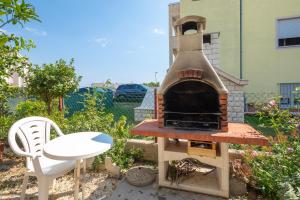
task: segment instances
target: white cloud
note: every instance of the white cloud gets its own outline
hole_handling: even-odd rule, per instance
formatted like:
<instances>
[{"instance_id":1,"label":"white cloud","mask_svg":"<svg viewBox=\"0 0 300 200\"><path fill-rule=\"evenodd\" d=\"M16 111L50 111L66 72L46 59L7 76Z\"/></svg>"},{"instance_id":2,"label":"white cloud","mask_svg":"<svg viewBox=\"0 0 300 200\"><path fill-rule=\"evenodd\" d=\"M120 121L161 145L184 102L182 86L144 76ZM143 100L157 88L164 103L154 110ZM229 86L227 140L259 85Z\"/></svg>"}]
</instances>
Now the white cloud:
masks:
<instances>
[{"instance_id":1,"label":"white cloud","mask_svg":"<svg viewBox=\"0 0 300 200\"><path fill-rule=\"evenodd\" d=\"M42 36L47 36L47 32L43 30L40 31L40 30L33 28L25 27L25 30L29 32L35 34L33 35Z\"/></svg>"},{"instance_id":2,"label":"white cloud","mask_svg":"<svg viewBox=\"0 0 300 200\"><path fill-rule=\"evenodd\" d=\"M154 28L153 32L156 34L161 35L165 35L166 33L163 29L159 28Z\"/></svg>"},{"instance_id":3,"label":"white cloud","mask_svg":"<svg viewBox=\"0 0 300 200\"><path fill-rule=\"evenodd\" d=\"M103 48L107 46L108 44L108 39L103 37L99 37L95 39L95 42L100 45L102 46L100 47L104 47Z\"/></svg>"}]
</instances>

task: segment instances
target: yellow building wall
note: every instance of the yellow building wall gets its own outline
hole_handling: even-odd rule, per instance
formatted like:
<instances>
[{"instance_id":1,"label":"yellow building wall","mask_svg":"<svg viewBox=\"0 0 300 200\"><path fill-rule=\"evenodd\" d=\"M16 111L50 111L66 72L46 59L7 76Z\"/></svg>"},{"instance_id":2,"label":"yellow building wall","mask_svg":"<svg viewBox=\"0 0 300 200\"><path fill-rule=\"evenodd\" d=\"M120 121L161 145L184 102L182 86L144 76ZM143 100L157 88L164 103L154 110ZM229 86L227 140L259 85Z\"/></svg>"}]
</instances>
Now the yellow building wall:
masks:
<instances>
[{"instance_id":1,"label":"yellow building wall","mask_svg":"<svg viewBox=\"0 0 300 200\"><path fill-rule=\"evenodd\" d=\"M244 46L243 50L244 60L243 64L244 66L244 78L250 80L249 85L246 89L247 92L279 92L279 83L300 83L300 47L277 48L277 36L276 23L277 19L282 18L300 16L300 0L245 0L243 7L244 12L243 19L244 29L243 40Z\"/></svg>"},{"instance_id":2,"label":"yellow building wall","mask_svg":"<svg viewBox=\"0 0 300 200\"><path fill-rule=\"evenodd\" d=\"M255 93L264 92L279 92L279 83L300 83L300 47L277 48L276 33L276 19L294 16L300 16L300 0L243 0L243 79L249 80L249 85L245 88L246 92L251 92ZM199 15L207 18L207 25L206 32L220 32L220 68L228 73L238 77L240 76L240 0L202 0L198 1L186 0L180 0L181 17L192 15Z\"/></svg>"},{"instance_id":3,"label":"yellow building wall","mask_svg":"<svg viewBox=\"0 0 300 200\"><path fill-rule=\"evenodd\" d=\"M182 17L190 15L197 15L205 17L207 21L205 33L220 32L220 58L220 68L225 71L239 78L239 65L240 61L239 54L239 15L239 1L235 0L203 0L199 1L185 0L181 0L180 5L180 16Z\"/></svg>"}]
</instances>

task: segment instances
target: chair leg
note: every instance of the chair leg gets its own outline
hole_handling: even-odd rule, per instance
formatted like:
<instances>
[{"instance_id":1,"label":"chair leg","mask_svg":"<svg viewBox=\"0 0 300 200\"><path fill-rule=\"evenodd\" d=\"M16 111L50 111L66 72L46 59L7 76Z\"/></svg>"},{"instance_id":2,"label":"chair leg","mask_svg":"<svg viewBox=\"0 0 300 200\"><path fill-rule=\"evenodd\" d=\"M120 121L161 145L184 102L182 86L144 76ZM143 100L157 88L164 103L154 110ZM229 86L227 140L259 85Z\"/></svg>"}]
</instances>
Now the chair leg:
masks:
<instances>
[{"instance_id":1,"label":"chair leg","mask_svg":"<svg viewBox=\"0 0 300 200\"><path fill-rule=\"evenodd\" d=\"M52 183L52 180L50 178L46 178L44 177L42 178L38 178L38 190L39 198L37 199L42 200L48 200L49 192L49 188Z\"/></svg>"},{"instance_id":2,"label":"chair leg","mask_svg":"<svg viewBox=\"0 0 300 200\"><path fill-rule=\"evenodd\" d=\"M27 187L29 176L26 174L25 173L22 185L21 195L20 196L20 200L24 200L25 199L25 195Z\"/></svg>"}]
</instances>

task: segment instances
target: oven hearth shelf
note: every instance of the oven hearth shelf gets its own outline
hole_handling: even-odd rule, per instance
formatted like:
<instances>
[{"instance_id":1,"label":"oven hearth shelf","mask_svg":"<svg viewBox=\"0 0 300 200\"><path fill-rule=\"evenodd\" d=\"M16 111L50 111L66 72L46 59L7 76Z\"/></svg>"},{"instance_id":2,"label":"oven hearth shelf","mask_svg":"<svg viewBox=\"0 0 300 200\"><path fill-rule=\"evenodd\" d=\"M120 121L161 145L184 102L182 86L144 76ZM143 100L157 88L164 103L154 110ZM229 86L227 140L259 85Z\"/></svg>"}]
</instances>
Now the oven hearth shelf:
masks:
<instances>
[{"instance_id":1,"label":"oven hearth shelf","mask_svg":"<svg viewBox=\"0 0 300 200\"><path fill-rule=\"evenodd\" d=\"M218 183L218 179L215 177L215 173L211 173L213 174L205 175L200 175L196 174L192 177L191 177L179 184L173 183L167 180L162 180L159 185L166 187L176 189L198 192L207 194L211 194L215 196L224 196L224 191L221 190Z\"/></svg>"},{"instance_id":2,"label":"oven hearth shelf","mask_svg":"<svg viewBox=\"0 0 300 200\"><path fill-rule=\"evenodd\" d=\"M174 138L192 140L208 141L229 143L236 144L245 144L266 146L269 144L267 138L261 134L248 124L238 123L228 123L228 132L214 131L185 130L181 130L174 128L169 127L159 128L157 119L150 119L142 122L134 127L131 131L132 134L137 135L149 136L170 138Z\"/></svg>"}]
</instances>

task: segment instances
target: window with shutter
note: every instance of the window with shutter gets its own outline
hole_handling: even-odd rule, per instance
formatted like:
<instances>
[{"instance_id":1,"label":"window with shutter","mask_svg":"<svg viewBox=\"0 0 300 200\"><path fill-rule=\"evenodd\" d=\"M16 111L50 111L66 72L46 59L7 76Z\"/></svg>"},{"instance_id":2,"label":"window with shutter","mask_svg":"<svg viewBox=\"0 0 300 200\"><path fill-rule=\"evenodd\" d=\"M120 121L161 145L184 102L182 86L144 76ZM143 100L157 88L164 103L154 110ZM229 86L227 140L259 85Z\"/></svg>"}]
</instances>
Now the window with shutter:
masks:
<instances>
[{"instance_id":1,"label":"window with shutter","mask_svg":"<svg viewBox=\"0 0 300 200\"><path fill-rule=\"evenodd\" d=\"M295 17L297 18L293 18L281 19L277 20L277 40L278 47L279 47L300 46L300 17Z\"/></svg>"}]
</instances>

